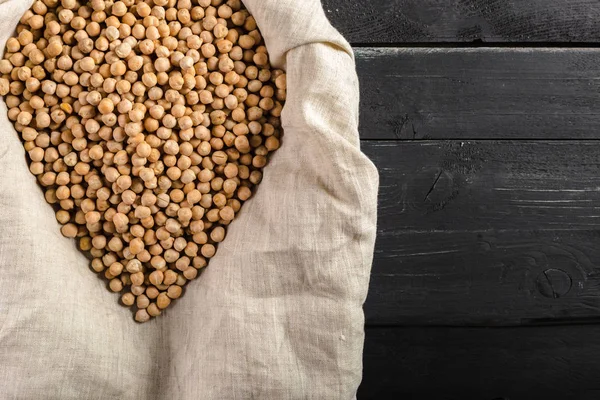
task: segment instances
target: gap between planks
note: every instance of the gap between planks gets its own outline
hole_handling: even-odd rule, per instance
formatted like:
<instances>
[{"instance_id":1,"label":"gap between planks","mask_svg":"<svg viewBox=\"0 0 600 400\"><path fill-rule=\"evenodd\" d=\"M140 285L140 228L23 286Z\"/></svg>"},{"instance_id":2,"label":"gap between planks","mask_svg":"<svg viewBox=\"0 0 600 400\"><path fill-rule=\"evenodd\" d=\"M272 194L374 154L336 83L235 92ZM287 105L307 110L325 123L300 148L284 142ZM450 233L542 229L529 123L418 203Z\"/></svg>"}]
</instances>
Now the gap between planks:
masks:
<instances>
[{"instance_id":1,"label":"gap between planks","mask_svg":"<svg viewBox=\"0 0 600 400\"><path fill-rule=\"evenodd\" d=\"M499 49L505 49L520 48L529 49L552 48L564 48L568 49L591 48L595 49L600 47L600 43L578 42L522 42L497 42L476 41L472 42L401 42L387 43L383 42L365 43L356 42L350 44L354 49L373 48L429 48L452 49L492 48Z\"/></svg>"}]
</instances>

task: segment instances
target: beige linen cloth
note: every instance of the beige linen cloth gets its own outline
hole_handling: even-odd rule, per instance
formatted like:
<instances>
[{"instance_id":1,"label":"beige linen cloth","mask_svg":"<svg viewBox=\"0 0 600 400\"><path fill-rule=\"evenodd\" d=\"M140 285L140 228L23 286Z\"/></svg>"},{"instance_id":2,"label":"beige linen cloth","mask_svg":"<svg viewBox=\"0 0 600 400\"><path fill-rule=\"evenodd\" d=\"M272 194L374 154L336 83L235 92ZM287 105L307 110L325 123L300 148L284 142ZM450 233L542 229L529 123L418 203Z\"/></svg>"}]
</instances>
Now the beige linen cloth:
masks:
<instances>
[{"instance_id":1,"label":"beige linen cloth","mask_svg":"<svg viewBox=\"0 0 600 400\"><path fill-rule=\"evenodd\" d=\"M118 296L107 291L106 284L89 269L89 261L77 249L74 241L61 237L54 213L28 170L24 150L6 114L5 102L0 102L0 360L0 399L352 399L361 380L364 319L362 308L367 292L376 228L377 170L359 150L358 123L358 85L351 48L327 21L319 0L244 0L263 32L275 66L287 68L289 93L283 116L285 135L282 148L273 156L255 197L246 203L205 272L185 289L185 295L160 317L145 324L134 323L131 312L118 304ZM0 4L1 49L32 0L8 0Z\"/></svg>"}]
</instances>

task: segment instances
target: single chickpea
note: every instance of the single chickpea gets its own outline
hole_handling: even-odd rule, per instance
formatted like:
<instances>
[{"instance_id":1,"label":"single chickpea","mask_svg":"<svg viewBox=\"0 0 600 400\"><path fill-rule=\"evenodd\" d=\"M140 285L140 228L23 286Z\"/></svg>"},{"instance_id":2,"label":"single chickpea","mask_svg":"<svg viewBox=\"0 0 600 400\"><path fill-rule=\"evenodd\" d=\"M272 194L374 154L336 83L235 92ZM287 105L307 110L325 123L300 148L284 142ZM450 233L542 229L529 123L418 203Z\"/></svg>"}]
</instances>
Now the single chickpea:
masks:
<instances>
[{"instance_id":1,"label":"single chickpea","mask_svg":"<svg viewBox=\"0 0 600 400\"><path fill-rule=\"evenodd\" d=\"M105 115L113 112L114 110L114 106L113 102L109 99L107 98L103 98L98 104L98 110L101 114Z\"/></svg>"},{"instance_id":2,"label":"single chickpea","mask_svg":"<svg viewBox=\"0 0 600 400\"><path fill-rule=\"evenodd\" d=\"M156 317L160 315L161 313L160 309L157 305L156 303L150 303L146 310L148 314L152 317Z\"/></svg>"},{"instance_id":3,"label":"single chickpea","mask_svg":"<svg viewBox=\"0 0 600 400\"><path fill-rule=\"evenodd\" d=\"M149 217L152 213L150 208L145 206L138 206L135 210L135 217L139 219L143 219Z\"/></svg>"},{"instance_id":4,"label":"single chickpea","mask_svg":"<svg viewBox=\"0 0 600 400\"><path fill-rule=\"evenodd\" d=\"M136 304L137 308L141 309L145 309L149 306L150 302L148 297L144 294L141 294L137 296L136 300Z\"/></svg>"},{"instance_id":5,"label":"single chickpea","mask_svg":"<svg viewBox=\"0 0 600 400\"><path fill-rule=\"evenodd\" d=\"M123 289L123 283L120 279L114 278L115 279L111 279L109 283L109 286L112 291L116 293L121 292Z\"/></svg>"},{"instance_id":6,"label":"single chickpea","mask_svg":"<svg viewBox=\"0 0 600 400\"><path fill-rule=\"evenodd\" d=\"M128 292L128 293L123 294L121 298L121 302L126 306L131 306L133 305L135 301L135 297L132 293Z\"/></svg>"},{"instance_id":7,"label":"single chickpea","mask_svg":"<svg viewBox=\"0 0 600 400\"><path fill-rule=\"evenodd\" d=\"M153 271L149 276L149 280L153 285L158 286L162 284L163 282L164 277L163 272L159 271L161 270L155 270L157 271Z\"/></svg>"},{"instance_id":8,"label":"single chickpea","mask_svg":"<svg viewBox=\"0 0 600 400\"><path fill-rule=\"evenodd\" d=\"M216 249L214 245L210 244L204 244L201 248L201 253L203 257L207 258L211 258L215 255L216 251Z\"/></svg>"},{"instance_id":9,"label":"single chickpea","mask_svg":"<svg viewBox=\"0 0 600 400\"><path fill-rule=\"evenodd\" d=\"M65 224L61 229L61 233L66 237L69 238L74 238L76 237L78 233L78 229L76 225L71 223L67 223L69 224Z\"/></svg>"},{"instance_id":10,"label":"single chickpea","mask_svg":"<svg viewBox=\"0 0 600 400\"><path fill-rule=\"evenodd\" d=\"M131 54L132 50L132 48L130 44L126 42L125 42L121 44L115 49L115 54L121 58L126 58Z\"/></svg>"},{"instance_id":11,"label":"single chickpea","mask_svg":"<svg viewBox=\"0 0 600 400\"><path fill-rule=\"evenodd\" d=\"M168 289L167 290L167 296L172 299L176 299L182 296L182 289L180 286L176 285L170 285Z\"/></svg>"},{"instance_id":12,"label":"single chickpea","mask_svg":"<svg viewBox=\"0 0 600 400\"><path fill-rule=\"evenodd\" d=\"M46 51L49 57L54 58L52 57L56 57L59 55L63 52L63 46L61 42L57 41L53 41L49 43L50 44L46 47Z\"/></svg>"},{"instance_id":13,"label":"single chickpea","mask_svg":"<svg viewBox=\"0 0 600 400\"><path fill-rule=\"evenodd\" d=\"M169 59L163 57L157 59L154 64L156 71L161 72L165 72L169 70L171 66L170 63Z\"/></svg>"},{"instance_id":14,"label":"single chickpea","mask_svg":"<svg viewBox=\"0 0 600 400\"><path fill-rule=\"evenodd\" d=\"M156 303L158 307L158 308L163 309L167 308L170 305L171 301L170 297L165 293L163 292L158 295Z\"/></svg>"},{"instance_id":15,"label":"single chickpea","mask_svg":"<svg viewBox=\"0 0 600 400\"><path fill-rule=\"evenodd\" d=\"M110 66L110 71L113 76L120 76L124 75L127 69L126 64L122 61L117 61Z\"/></svg>"},{"instance_id":16,"label":"single chickpea","mask_svg":"<svg viewBox=\"0 0 600 400\"><path fill-rule=\"evenodd\" d=\"M111 264L109 268L109 272L114 276L118 276L123 272L124 268L123 264L122 264L119 262L115 262Z\"/></svg>"},{"instance_id":17,"label":"single chickpea","mask_svg":"<svg viewBox=\"0 0 600 400\"><path fill-rule=\"evenodd\" d=\"M142 284L137 285L139 284L134 283L133 279L131 274L129 278L131 280L132 284L131 288L130 286L131 293L137 296L144 293L145 291L145 286L143 286L143 282L144 282L143 278L143 274L141 274L142 278ZM124 254L125 256L125 251Z\"/></svg>"},{"instance_id":18,"label":"single chickpea","mask_svg":"<svg viewBox=\"0 0 600 400\"><path fill-rule=\"evenodd\" d=\"M141 273L142 269L142 265L140 261L136 259L135 259L128 261L126 268L129 273L133 274L137 273Z\"/></svg>"},{"instance_id":19,"label":"single chickpea","mask_svg":"<svg viewBox=\"0 0 600 400\"><path fill-rule=\"evenodd\" d=\"M149 321L151 317L146 309L140 309L136 312L135 316L135 320L138 322L143 323Z\"/></svg>"}]
</instances>

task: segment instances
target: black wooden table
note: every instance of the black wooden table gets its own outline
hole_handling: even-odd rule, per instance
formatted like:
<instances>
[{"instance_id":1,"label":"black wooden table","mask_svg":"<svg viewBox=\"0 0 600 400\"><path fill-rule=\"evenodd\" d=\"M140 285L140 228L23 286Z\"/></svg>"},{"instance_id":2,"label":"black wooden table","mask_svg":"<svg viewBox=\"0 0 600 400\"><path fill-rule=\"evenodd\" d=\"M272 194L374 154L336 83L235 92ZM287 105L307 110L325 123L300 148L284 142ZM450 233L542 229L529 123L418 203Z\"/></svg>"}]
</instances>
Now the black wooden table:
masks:
<instances>
[{"instance_id":1,"label":"black wooden table","mask_svg":"<svg viewBox=\"0 0 600 400\"><path fill-rule=\"evenodd\" d=\"M378 236L369 297L365 309L367 321L363 380L358 399L600 399L600 124L600 0L322 0L331 22L354 44L362 96L361 136L363 149L379 167L381 182Z\"/></svg>"}]
</instances>

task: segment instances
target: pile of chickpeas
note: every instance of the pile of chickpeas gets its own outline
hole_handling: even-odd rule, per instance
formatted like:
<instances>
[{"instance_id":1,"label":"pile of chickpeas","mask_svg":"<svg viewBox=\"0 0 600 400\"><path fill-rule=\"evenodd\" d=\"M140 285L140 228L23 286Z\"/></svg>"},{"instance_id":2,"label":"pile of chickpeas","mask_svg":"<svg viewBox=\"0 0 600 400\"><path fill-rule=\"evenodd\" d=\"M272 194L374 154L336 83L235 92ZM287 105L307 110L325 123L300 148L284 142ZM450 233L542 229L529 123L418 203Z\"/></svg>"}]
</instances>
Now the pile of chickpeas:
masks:
<instances>
[{"instance_id":1,"label":"pile of chickpeas","mask_svg":"<svg viewBox=\"0 0 600 400\"><path fill-rule=\"evenodd\" d=\"M8 115L21 137L30 162L29 167L45 191L46 201L54 206L63 236L77 239L80 249L92 255L91 268L107 279L110 290L121 293L121 303L134 309L136 321L145 322L156 316L182 294L182 288L206 266L244 202L249 199L260 182L269 154L279 148L282 134L280 118L286 95L286 77L283 71L272 69L264 43L255 21L239 0L89 0L37 0L21 19L15 35L7 41L4 57L0 62L0 91L8 107Z\"/></svg>"}]
</instances>

